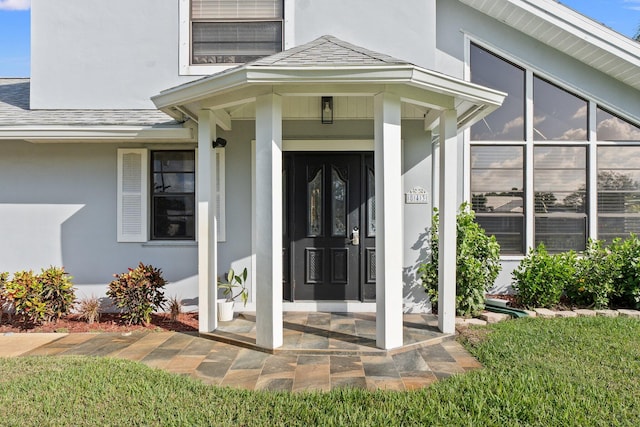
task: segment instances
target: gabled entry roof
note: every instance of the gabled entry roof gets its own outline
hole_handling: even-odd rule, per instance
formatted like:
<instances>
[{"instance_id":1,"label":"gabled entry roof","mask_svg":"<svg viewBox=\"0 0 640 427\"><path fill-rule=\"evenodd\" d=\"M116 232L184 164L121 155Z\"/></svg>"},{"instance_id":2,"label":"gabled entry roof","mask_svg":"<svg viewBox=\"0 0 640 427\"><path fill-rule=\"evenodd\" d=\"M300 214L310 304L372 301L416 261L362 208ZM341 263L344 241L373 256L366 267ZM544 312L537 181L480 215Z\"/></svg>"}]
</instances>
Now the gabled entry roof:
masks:
<instances>
[{"instance_id":1,"label":"gabled entry roof","mask_svg":"<svg viewBox=\"0 0 640 427\"><path fill-rule=\"evenodd\" d=\"M501 105L506 94L440 73L424 69L407 62L351 44L331 36L323 36L306 44L185 84L164 91L151 98L159 109L179 120L186 116L196 119L199 110L208 109L216 111L219 125L224 129L231 126L230 109L255 100L257 96L272 93L288 96L371 96L383 92L394 92L405 102L426 108L428 121L435 122L441 110L456 109L459 128L465 128L493 111Z\"/></svg>"}]
</instances>

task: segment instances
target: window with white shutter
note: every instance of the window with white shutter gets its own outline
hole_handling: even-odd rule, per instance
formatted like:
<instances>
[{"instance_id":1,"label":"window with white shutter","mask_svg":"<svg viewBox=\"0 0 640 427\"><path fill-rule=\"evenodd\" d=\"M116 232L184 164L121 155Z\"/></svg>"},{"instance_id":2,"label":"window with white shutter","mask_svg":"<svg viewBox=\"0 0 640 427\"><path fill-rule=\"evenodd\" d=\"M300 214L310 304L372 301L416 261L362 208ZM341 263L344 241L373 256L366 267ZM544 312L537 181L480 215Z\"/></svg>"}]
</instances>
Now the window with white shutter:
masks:
<instances>
[{"instance_id":1,"label":"window with white shutter","mask_svg":"<svg viewBox=\"0 0 640 427\"><path fill-rule=\"evenodd\" d=\"M144 149L119 149L117 157L118 178L117 205L117 242L140 242L170 240L194 240L196 236L196 210L195 206L196 192L196 150L165 150L151 151ZM216 173L217 229L218 241L226 241L225 210L225 148L216 148Z\"/></svg>"},{"instance_id":2,"label":"window with white shutter","mask_svg":"<svg viewBox=\"0 0 640 427\"><path fill-rule=\"evenodd\" d=\"M147 226L147 208L148 168L147 149L119 149L117 159L118 176L117 185L117 242L147 242L148 231Z\"/></svg>"}]
</instances>

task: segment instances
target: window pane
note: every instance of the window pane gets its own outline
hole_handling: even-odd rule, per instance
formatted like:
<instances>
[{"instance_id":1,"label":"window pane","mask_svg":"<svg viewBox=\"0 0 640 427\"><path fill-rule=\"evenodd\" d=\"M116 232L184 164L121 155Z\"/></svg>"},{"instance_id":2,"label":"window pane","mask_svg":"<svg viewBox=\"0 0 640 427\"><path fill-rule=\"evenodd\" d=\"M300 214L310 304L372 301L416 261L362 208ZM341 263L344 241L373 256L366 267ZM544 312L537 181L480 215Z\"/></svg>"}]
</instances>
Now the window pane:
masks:
<instances>
[{"instance_id":1,"label":"window pane","mask_svg":"<svg viewBox=\"0 0 640 427\"><path fill-rule=\"evenodd\" d=\"M283 0L254 0L250 1L242 0L191 0L192 8L191 7L192 19L252 19L259 18L266 19L283 18Z\"/></svg>"},{"instance_id":2,"label":"window pane","mask_svg":"<svg viewBox=\"0 0 640 427\"><path fill-rule=\"evenodd\" d=\"M562 252L570 250L582 251L585 249L587 236L586 231L586 216L574 217L537 216L535 220L535 247L543 242L549 252Z\"/></svg>"},{"instance_id":3,"label":"window pane","mask_svg":"<svg viewBox=\"0 0 640 427\"><path fill-rule=\"evenodd\" d=\"M323 191L323 169L320 168L310 174L310 180L307 185L307 201L308 217L307 232L308 236L318 236L322 235L322 229Z\"/></svg>"},{"instance_id":4,"label":"window pane","mask_svg":"<svg viewBox=\"0 0 640 427\"><path fill-rule=\"evenodd\" d=\"M477 214L476 219L479 224L485 231L487 235L494 235L500 245L501 253L506 254L522 254L524 251L524 220L523 216L505 216L487 215Z\"/></svg>"},{"instance_id":5,"label":"window pane","mask_svg":"<svg viewBox=\"0 0 640 427\"><path fill-rule=\"evenodd\" d=\"M534 140L566 140L583 141L587 139L587 118L588 106L586 101L556 86L537 77L534 77Z\"/></svg>"},{"instance_id":6,"label":"window pane","mask_svg":"<svg viewBox=\"0 0 640 427\"><path fill-rule=\"evenodd\" d=\"M584 169L586 166L586 149L582 146L578 147L558 146L537 146L534 150L534 163L536 169Z\"/></svg>"},{"instance_id":7,"label":"window pane","mask_svg":"<svg viewBox=\"0 0 640 427\"><path fill-rule=\"evenodd\" d=\"M598 107L597 112L597 139L601 141L640 141L640 127L634 125L622 119L617 117Z\"/></svg>"},{"instance_id":8,"label":"window pane","mask_svg":"<svg viewBox=\"0 0 640 427\"><path fill-rule=\"evenodd\" d=\"M153 239L193 239L195 235L194 217L195 213L195 151L156 151L151 153L152 198L151 203L151 233Z\"/></svg>"},{"instance_id":9,"label":"window pane","mask_svg":"<svg viewBox=\"0 0 640 427\"><path fill-rule=\"evenodd\" d=\"M183 193L187 192L191 193L195 192L195 173L155 173L154 176L154 193Z\"/></svg>"},{"instance_id":10,"label":"window pane","mask_svg":"<svg viewBox=\"0 0 640 427\"><path fill-rule=\"evenodd\" d=\"M373 169L367 169L367 237L375 237L376 233L376 215L375 192L375 175Z\"/></svg>"},{"instance_id":11,"label":"window pane","mask_svg":"<svg viewBox=\"0 0 640 427\"><path fill-rule=\"evenodd\" d=\"M195 151L157 151L152 153L152 167L154 172L195 172Z\"/></svg>"},{"instance_id":12,"label":"window pane","mask_svg":"<svg viewBox=\"0 0 640 427\"><path fill-rule=\"evenodd\" d=\"M578 251L583 250L586 240L587 196L586 187L586 147L536 146L534 150L534 165L535 243L536 247L542 241L550 251L556 252L573 249Z\"/></svg>"},{"instance_id":13,"label":"window pane","mask_svg":"<svg viewBox=\"0 0 640 427\"><path fill-rule=\"evenodd\" d=\"M332 172L332 232L332 236L346 236L346 210L347 188L346 181L337 170L333 167Z\"/></svg>"},{"instance_id":14,"label":"window pane","mask_svg":"<svg viewBox=\"0 0 640 427\"><path fill-rule=\"evenodd\" d=\"M640 234L640 146L609 146L598 148L598 238L609 242L618 237L625 238L631 233Z\"/></svg>"},{"instance_id":15,"label":"window pane","mask_svg":"<svg viewBox=\"0 0 640 427\"><path fill-rule=\"evenodd\" d=\"M471 197L473 210L478 213L477 220L489 235L495 235L501 246L501 253L506 254L521 254L524 250L523 238L524 234L524 146L471 146Z\"/></svg>"},{"instance_id":16,"label":"window pane","mask_svg":"<svg viewBox=\"0 0 640 427\"><path fill-rule=\"evenodd\" d=\"M476 45L471 43L471 56L470 60L471 70L471 81L478 84L506 92L508 96L501 107L471 128L471 140L503 140L522 141L525 137L524 117L525 107L524 97L525 93L525 71Z\"/></svg>"},{"instance_id":17,"label":"window pane","mask_svg":"<svg viewBox=\"0 0 640 427\"><path fill-rule=\"evenodd\" d=\"M194 22L192 26L193 56L191 61L195 64L232 63L247 62L282 51L282 22Z\"/></svg>"}]
</instances>

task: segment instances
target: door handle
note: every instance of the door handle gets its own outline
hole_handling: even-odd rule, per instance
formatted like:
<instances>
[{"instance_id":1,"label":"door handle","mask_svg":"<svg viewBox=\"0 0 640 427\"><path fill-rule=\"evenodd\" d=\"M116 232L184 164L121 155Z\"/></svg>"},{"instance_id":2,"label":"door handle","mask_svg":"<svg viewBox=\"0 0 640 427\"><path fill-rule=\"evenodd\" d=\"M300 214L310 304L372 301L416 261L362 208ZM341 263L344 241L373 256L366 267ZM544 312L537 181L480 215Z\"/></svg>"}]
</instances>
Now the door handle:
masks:
<instances>
[{"instance_id":1,"label":"door handle","mask_svg":"<svg viewBox=\"0 0 640 427\"><path fill-rule=\"evenodd\" d=\"M357 246L358 246L360 242L359 229L357 226L355 226L352 231L352 237L350 241L352 245Z\"/></svg>"}]
</instances>

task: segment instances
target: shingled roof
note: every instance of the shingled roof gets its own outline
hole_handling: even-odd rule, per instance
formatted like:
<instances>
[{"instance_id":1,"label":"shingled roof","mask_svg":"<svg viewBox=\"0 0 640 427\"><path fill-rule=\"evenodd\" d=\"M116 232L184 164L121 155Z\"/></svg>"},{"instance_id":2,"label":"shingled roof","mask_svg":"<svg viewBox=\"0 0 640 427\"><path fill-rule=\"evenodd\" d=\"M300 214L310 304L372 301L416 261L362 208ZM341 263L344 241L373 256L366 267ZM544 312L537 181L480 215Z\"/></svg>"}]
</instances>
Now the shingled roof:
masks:
<instances>
[{"instance_id":1,"label":"shingled roof","mask_svg":"<svg viewBox=\"0 0 640 427\"><path fill-rule=\"evenodd\" d=\"M29 105L30 93L30 79L0 78L0 128L10 126L50 126L54 125L73 126L153 126L162 127L179 125L176 121L166 114L157 110L108 110L104 109L96 110L31 110Z\"/></svg>"},{"instance_id":2,"label":"shingled roof","mask_svg":"<svg viewBox=\"0 0 640 427\"><path fill-rule=\"evenodd\" d=\"M407 62L390 56L369 50L349 43L330 35L326 35L307 43L267 57L256 60L248 65L257 66L303 66L316 67L321 66L360 65L407 64Z\"/></svg>"}]
</instances>

